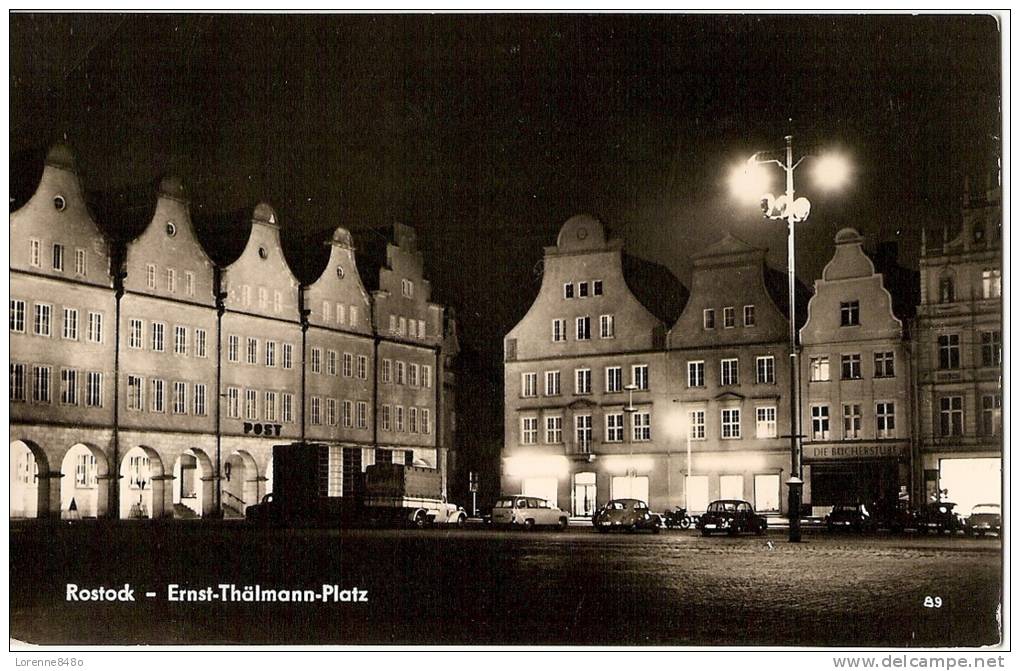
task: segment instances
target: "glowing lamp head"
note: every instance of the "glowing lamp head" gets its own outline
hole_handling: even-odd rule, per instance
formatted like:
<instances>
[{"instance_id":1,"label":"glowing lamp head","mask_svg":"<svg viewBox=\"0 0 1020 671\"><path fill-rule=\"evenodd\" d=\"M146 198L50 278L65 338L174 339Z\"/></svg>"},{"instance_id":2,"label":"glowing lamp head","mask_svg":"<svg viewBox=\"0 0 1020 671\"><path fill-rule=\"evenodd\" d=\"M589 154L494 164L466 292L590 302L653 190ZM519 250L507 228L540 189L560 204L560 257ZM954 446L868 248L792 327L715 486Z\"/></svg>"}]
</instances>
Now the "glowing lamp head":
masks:
<instances>
[{"instance_id":1,"label":"glowing lamp head","mask_svg":"<svg viewBox=\"0 0 1020 671\"><path fill-rule=\"evenodd\" d=\"M747 204L755 204L760 203L763 194L769 191L771 186L771 180L768 171L756 162L756 158L752 157L749 161L738 165L730 172L729 185L732 196Z\"/></svg>"},{"instance_id":2,"label":"glowing lamp head","mask_svg":"<svg viewBox=\"0 0 1020 671\"><path fill-rule=\"evenodd\" d=\"M844 156L837 154L827 154L818 158L813 167L813 175L815 183L821 188L829 190L835 190L844 187L849 180L851 171L850 163Z\"/></svg>"}]
</instances>

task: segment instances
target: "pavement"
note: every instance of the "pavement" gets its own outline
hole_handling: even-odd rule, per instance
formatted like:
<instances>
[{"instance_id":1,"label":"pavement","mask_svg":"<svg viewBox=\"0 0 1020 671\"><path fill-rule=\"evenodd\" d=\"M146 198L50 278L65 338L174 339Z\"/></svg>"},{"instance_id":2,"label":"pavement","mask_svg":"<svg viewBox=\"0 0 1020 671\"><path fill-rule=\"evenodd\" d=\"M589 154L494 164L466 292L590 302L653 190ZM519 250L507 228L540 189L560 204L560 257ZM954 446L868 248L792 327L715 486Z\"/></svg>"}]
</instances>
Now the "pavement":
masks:
<instances>
[{"instance_id":1,"label":"pavement","mask_svg":"<svg viewBox=\"0 0 1020 671\"><path fill-rule=\"evenodd\" d=\"M1000 639L998 617L1002 588L1002 549L1000 539L811 533L799 544L787 543L783 530L770 530L765 536L703 537L693 531L665 531L660 534L595 534L589 526L546 532L500 531L473 525L465 529L388 530L264 530L235 522L183 521L166 523L123 522L58 524L11 523L11 637L26 642L56 644L317 644L821 646L955 647L996 644ZM198 592L224 584L265 589L364 590L368 601L334 601L307 603L181 602L168 599L172 583ZM68 602L68 583L84 588L132 586L135 602Z\"/></svg>"}]
</instances>

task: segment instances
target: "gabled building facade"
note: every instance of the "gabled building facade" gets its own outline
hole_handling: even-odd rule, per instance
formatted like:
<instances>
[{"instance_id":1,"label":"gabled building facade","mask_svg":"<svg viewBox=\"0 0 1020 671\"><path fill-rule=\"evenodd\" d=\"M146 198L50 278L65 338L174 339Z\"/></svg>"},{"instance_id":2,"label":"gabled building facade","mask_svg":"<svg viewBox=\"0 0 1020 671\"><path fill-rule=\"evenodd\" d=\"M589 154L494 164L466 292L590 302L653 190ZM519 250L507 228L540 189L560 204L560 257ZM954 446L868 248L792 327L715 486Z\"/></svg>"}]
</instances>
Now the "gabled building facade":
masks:
<instances>
[{"instance_id":1,"label":"gabled building facade","mask_svg":"<svg viewBox=\"0 0 1020 671\"><path fill-rule=\"evenodd\" d=\"M835 237L835 253L815 283L806 324L800 329L803 448L805 499L819 516L837 504L889 504L908 499L911 480L911 397L912 363L903 322L894 314L892 297L863 248L864 238L853 228L840 230Z\"/></svg>"}]
</instances>

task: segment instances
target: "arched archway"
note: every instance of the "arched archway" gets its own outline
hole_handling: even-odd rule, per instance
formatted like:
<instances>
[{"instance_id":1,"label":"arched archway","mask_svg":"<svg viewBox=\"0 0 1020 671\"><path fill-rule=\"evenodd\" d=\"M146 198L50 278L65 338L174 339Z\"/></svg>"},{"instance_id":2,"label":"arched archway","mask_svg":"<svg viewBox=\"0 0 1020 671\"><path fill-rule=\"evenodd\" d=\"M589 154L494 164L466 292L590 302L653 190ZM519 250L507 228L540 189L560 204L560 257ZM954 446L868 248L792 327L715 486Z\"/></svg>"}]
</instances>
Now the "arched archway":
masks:
<instances>
[{"instance_id":1,"label":"arched archway","mask_svg":"<svg viewBox=\"0 0 1020 671\"><path fill-rule=\"evenodd\" d=\"M175 460L173 471L173 486L172 499L175 517L208 516L214 512L214 503L213 496L215 484L212 463L207 454L199 448L189 448Z\"/></svg>"},{"instance_id":2,"label":"arched archway","mask_svg":"<svg viewBox=\"0 0 1020 671\"><path fill-rule=\"evenodd\" d=\"M125 454L120 466L120 519L158 518L164 515L164 468L158 453L151 448L144 446L136 446Z\"/></svg>"},{"instance_id":3,"label":"arched archway","mask_svg":"<svg viewBox=\"0 0 1020 671\"><path fill-rule=\"evenodd\" d=\"M259 499L259 476L257 464L251 454L243 450L237 450L230 455L224 463L222 487L222 501L225 517L234 514L243 516L247 506L257 503Z\"/></svg>"},{"instance_id":4,"label":"arched archway","mask_svg":"<svg viewBox=\"0 0 1020 671\"><path fill-rule=\"evenodd\" d=\"M30 518L45 517L49 514L50 472L46 455L40 447L30 441L18 440L11 442L10 477L10 518Z\"/></svg>"},{"instance_id":5,"label":"arched archway","mask_svg":"<svg viewBox=\"0 0 1020 671\"><path fill-rule=\"evenodd\" d=\"M109 470L107 458L101 450L93 446L81 443L77 443L70 448L65 455L61 464L60 503L61 518L72 519L103 516L107 513L109 486L108 476Z\"/></svg>"}]
</instances>

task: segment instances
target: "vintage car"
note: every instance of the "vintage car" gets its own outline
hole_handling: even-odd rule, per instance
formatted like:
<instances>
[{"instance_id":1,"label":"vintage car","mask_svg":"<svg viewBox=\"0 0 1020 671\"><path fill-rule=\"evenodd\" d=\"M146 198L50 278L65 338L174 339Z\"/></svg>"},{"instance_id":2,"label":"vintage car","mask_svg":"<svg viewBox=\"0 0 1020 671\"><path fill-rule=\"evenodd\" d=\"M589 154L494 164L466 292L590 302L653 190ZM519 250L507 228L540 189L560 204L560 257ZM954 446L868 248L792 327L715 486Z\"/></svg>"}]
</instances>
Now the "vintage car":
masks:
<instances>
[{"instance_id":1,"label":"vintage car","mask_svg":"<svg viewBox=\"0 0 1020 671\"><path fill-rule=\"evenodd\" d=\"M722 532L734 535L740 532L752 532L760 535L764 533L767 527L767 522L765 518L757 514L749 502L740 500L718 500L710 503L705 513L701 515L698 526L702 534L706 536L716 532Z\"/></svg>"},{"instance_id":2,"label":"vintage car","mask_svg":"<svg viewBox=\"0 0 1020 671\"><path fill-rule=\"evenodd\" d=\"M970 514L964 521L964 530L970 535L975 536L984 535L988 533L993 533L1001 536L1001 506L998 504L978 504L973 507Z\"/></svg>"},{"instance_id":3,"label":"vintage car","mask_svg":"<svg viewBox=\"0 0 1020 671\"><path fill-rule=\"evenodd\" d=\"M499 497L492 511L492 526L508 528L522 528L526 530L531 530L540 527L554 527L560 530L566 529L569 521L568 514L542 498L518 495Z\"/></svg>"},{"instance_id":4,"label":"vintage car","mask_svg":"<svg viewBox=\"0 0 1020 671\"><path fill-rule=\"evenodd\" d=\"M596 511L592 519L593 524L597 531L603 533L613 530L621 530L631 532L635 532L639 530L648 530L655 534L659 533L663 524L661 516L651 511L646 502L635 499L616 499L610 501Z\"/></svg>"},{"instance_id":5,"label":"vintage car","mask_svg":"<svg viewBox=\"0 0 1020 671\"><path fill-rule=\"evenodd\" d=\"M947 532L952 535L963 528L963 524L958 514L954 510L956 503L942 501L927 504L918 510L915 515L914 525L919 533L940 533Z\"/></svg>"},{"instance_id":6,"label":"vintage car","mask_svg":"<svg viewBox=\"0 0 1020 671\"><path fill-rule=\"evenodd\" d=\"M859 532L874 529L874 523L865 505L849 505L841 504L833 506L832 510L825 516L825 523L828 530L833 531L843 529Z\"/></svg>"}]
</instances>

